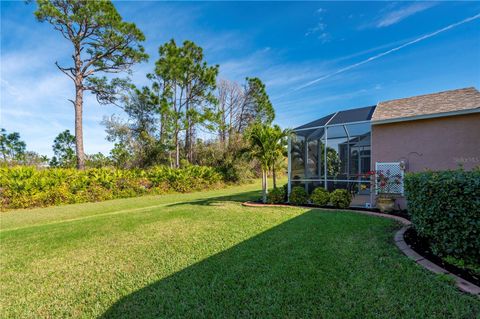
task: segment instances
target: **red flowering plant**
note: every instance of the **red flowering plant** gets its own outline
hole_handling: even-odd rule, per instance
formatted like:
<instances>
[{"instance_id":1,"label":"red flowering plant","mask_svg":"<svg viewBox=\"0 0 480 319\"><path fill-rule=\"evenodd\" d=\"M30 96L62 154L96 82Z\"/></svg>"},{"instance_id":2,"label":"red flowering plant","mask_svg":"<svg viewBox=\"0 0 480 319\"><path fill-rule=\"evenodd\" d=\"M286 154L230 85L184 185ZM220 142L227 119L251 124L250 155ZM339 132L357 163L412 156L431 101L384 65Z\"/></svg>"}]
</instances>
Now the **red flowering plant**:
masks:
<instances>
[{"instance_id":1,"label":"red flowering plant","mask_svg":"<svg viewBox=\"0 0 480 319\"><path fill-rule=\"evenodd\" d=\"M357 174L357 177L361 178L369 182L372 188L379 197L388 197L390 198L397 195L399 193L395 190L402 182L402 176L399 174L392 174L390 170L384 170L386 171L380 170L375 171L373 170L363 174Z\"/></svg>"},{"instance_id":2,"label":"red flowering plant","mask_svg":"<svg viewBox=\"0 0 480 319\"><path fill-rule=\"evenodd\" d=\"M374 177L375 175L375 171L370 171L366 173L355 174L356 181L357 180L358 180L362 182L360 185L360 189L363 190L365 190L369 188L371 189L372 187L370 186L376 184L375 183ZM369 183L370 185L369 187L368 185Z\"/></svg>"},{"instance_id":3,"label":"red flowering plant","mask_svg":"<svg viewBox=\"0 0 480 319\"><path fill-rule=\"evenodd\" d=\"M386 197L390 198L398 195L399 192L396 190L402 182L402 175L398 174L392 174L390 170L384 170L386 171L378 170L376 171L374 176L375 176L374 182L375 190L379 197Z\"/></svg>"}]
</instances>

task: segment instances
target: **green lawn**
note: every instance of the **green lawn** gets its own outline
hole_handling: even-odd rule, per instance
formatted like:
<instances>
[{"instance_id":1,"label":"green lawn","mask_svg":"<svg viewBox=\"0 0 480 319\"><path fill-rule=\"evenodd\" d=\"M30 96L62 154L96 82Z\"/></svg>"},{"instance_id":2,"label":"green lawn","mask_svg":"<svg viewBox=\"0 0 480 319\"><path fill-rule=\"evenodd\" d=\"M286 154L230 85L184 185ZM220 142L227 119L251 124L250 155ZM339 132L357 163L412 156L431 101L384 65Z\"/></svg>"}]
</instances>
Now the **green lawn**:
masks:
<instances>
[{"instance_id":1,"label":"green lawn","mask_svg":"<svg viewBox=\"0 0 480 319\"><path fill-rule=\"evenodd\" d=\"M480 299L458 292L450 280L437 276L419 267L400 253L393 242L393 234L399 226L391 220L344 212L329 212L296 208L249 208L241 206L241 201L259 196L258 184L198 193L144 197L96 203L6 212L1 215L1 318L39 317L62 318L66 317L139 318L283 317L298 318L478 318L480 314Z\"/></svg>"}]
</instances>

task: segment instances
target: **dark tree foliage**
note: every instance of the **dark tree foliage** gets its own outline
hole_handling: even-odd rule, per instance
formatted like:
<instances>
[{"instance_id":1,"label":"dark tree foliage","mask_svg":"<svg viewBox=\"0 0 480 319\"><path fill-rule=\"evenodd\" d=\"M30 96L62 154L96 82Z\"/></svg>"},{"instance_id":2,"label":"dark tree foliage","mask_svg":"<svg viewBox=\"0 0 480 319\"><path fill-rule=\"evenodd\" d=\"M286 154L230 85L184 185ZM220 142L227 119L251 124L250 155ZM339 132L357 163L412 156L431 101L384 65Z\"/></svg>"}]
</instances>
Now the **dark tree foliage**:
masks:
<instances>
[{"instance_id":1,"label":"dark tree foliage","mask_svg":"<svg viewBox=\"0 0 480 319\"><path fill-rule=\"evenodd\" d=\"M180 134L184 133L185 137L184 142L185 153L188 161L193 163L193 147L197 128L215 129L213 125L218 119L214 106L216 99L213 93L216 86L216 79L218 72L218 66L209 66L204 60L203 49L190 41L186 41L179 47L173 39L160 47L159 52L160 58L156 61L155 73L148 76L153 80L159 94L160 113L165 115L162 122L171 132L175 149L175 166L180 167L180 149L181 143Z\"/></svg>"},{"instance_id":2,"label":"dark tree foliage","mask_svg":"<svg viewBox=\"0 0 480 319\"><path fill-rule=\"evenodd\" d=\"M111 155L114 159L114 163L121 167L146 167L157 164L168 164L168 157L165 156L168 150L167 145L162 144L159 139L158 126L157 106L156 102L157 98L150 88L144 86L142 89L132 88L125 100L123 108L128 117L128 121L124 121L117 117L104 118L103 122L107 130L107 140L116 143Z\"/></svg>"},{"instance_id":3,"label":"dark tree foliage","mask_svg":"<svg viewBox=\"0 0 480 319\"><path fill-rule=\"evenodd\" d=\"M89 168L100 168L107 167L112 165L112 162L110 158L99 152L95 154L89 155L86 156L86 166Z\"/></svg>"},{"instance_id":4,"label":"dark tree foliage","mask_svg":"<svg viewBox=\"0 0 480 319\"><path fill-rule=\"evenodd\" d=\"M58 135L54 140L52 148L54 155L50 162L50 166L59 167L74 167L76 158L75 153L75 136L72 135L69 130L65 130Z\"/></svg>"},{"instance_id":5,"label":"dark tree foliage","mask_svg":"<svg viewBox=\"0 0 480 319\"><path fill-rule=\"evenodd\" d=\"M6 162L19 161L23 160L25 158L26 148L26 142L22 141L19 132L7 133L6 129L2 128L0 130L0 156L2 157L2 161Z\"/></svg>"},{"instance_id":6,"label":"dark tree foliage","mask_svg":"<svg viewBox=\"0 0 480 319\"><path fill-rule=\"evenodd\" d=\"M242 109L239 127L239 132L243 132L247 127L253 123L271 124L275 117L275 112L266 90L265 84L258 78L254 77L255 78L246 78L247 82L245 90L245 100Z\"/></svg>"}]
</instances>

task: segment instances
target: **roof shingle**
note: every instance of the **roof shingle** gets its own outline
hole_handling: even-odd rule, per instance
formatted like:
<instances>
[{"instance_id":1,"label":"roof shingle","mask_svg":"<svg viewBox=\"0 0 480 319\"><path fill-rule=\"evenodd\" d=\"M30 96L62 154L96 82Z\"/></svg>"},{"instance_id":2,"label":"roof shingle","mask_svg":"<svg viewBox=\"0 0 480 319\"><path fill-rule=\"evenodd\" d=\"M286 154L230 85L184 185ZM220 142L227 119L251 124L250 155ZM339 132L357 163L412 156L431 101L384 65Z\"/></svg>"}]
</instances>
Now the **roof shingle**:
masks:
<instances>
[{"instance_id":1,"label":"roof shingle","mask_svg":"<svg viewBox=\"0 0 480 319\"><path fill-rule=\"evenodd\" d=\"M459 89L430 94L422 95L406 98L392 100L378 103L376 108L372 117L372 121L380 121L389 120L419 116L438 114L457 111L461 111L475 109L480 109L480 92L474 87Z\"/></svg>"}]
</instances>

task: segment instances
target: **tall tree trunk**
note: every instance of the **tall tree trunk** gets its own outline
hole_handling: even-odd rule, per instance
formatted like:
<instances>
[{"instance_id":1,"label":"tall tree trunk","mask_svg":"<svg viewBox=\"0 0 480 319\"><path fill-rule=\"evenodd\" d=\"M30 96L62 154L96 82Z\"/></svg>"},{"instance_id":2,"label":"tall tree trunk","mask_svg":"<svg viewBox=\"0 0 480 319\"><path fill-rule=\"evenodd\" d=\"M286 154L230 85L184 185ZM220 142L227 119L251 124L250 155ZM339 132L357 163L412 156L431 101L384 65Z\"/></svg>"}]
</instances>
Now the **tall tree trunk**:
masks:
<instances>
[{"instance_id":1,"label":"tall tree trunk","mask_svg":"<svg viewBox=\"0 0 480 319\"><path fill-rule=\"evenodd\" d=\"M220 141L223 148L224 150L226 146L226 129L227 131L226 122L225 105L223 105L221 110L221 114L220 133Z\"/></svg>"},{"instance_id":2,"label":"tall tree trunk","mask_svg":"<svg viewBox=\"0 0 480 319\"><path fill-rule=\"evenodd\" d=\"M194 138L195 134L193 121L190 118L189 125L189 144L187 157L189 162L192 164L193 164L194 160L194 156L193 152L194 148Z\"/></svg>"},{"instance_id":3,"label":"tall tree trunk","mask_svg":"<svg viewBox=\"0 0 480 319\"><path fill-rule=\"evenodd\" d=\"M170 166L173 167L172 155L170 143L166 144L167 136L167 123L168 119L167 115L162 113L160 119L161 117L160 130L159 143L161 148L164 150L166 158L170 163Z\"/></svg>"},{"instance_id":4,"label":"tall tree trunk","mask_svg":"<svg viewBox=\"0 0 480 319\"><path fill-rule=\"evenodd\" d=\"M272 166L272 170L273 184L273 188L276 188L277 187L276 184L277 186L276 181L276 177L275 162L274 162Z\"/></svg>"},{"instance_id":5,"label":"tall tree trunk","mask_svg":"<svg viewBox=\"0 0 480 319\"><path fill-rule=\"evenodd\" d=\"M264 198L264 203L268 202L267 201L268 189L268 172L269 171L265 170L265 181Z\"/></svg>"},{"instance_id":6,"label":"tall tree trunk","mask_svg":"<svg viewBox=\"0 0 480 319\"><path fill-rule=\"evenodd\" d=\"M161 114L160 119L160 127L159 142L162 147L163 147L165 138L165 134L166 118L165 114Z\"/></svg>"},{"instance_id":7,"label":"tall tree trunk","mask_svg":"<svg viewBox=\"0 0 480 319\"><path fill-rule=\"evenodd\" d=\"M193 165L193 121L192 117L190 113L190 110L194 108L194 104L192 107L190 104L191 92L191 88L188 82L186 85L185 91L186 89L186 94L185 98L186 98L185 104L186 110L185 115L186 113L186 121L187 123L185 141L185 150L187 161ZM189 76L187 76L188 80Z\"/></svg>"},{"instance_id":8,"label":"tall tree trunk","mask_svg":"<svg viewBox=\"0 0 480 319\"><path fill-rule=\"evenodd\" d=\"M75 138L76 150L77 164L77 168L81 170L85 169L85 156L83 142L83 127L82 123L83 113L83 88L81 83L76 85L76 94L74 106L75 110Z\"/></svg>"},{"instance_id":9,"label":"tall tree trunk","mask_svg":"<svg viewBox=\"0 0 480 319\"><path fill-rule=\"evenodd\" d=\"M187 126L185 130L185 155L188 161L191 162L190 156L191 140L191 132L190 128L191 122L189 112L189 104L187 100L186 105L186 113L185 111L186 116L186 120Z\"/></svg>"},{"instance_id":10,"label":"tall tree trunk","mask_svg":"<svg viewBox=\"0 0 480 319\"><path fill-rule=\"evenodd\" d=\"M175 134L175 144L176 148L175 163L175 167L178 168L180 167L180 147L178 135L179 134L178 129L176 129Z\"/></svg>"},{"instance_id":11,"label":"tall tree trunk","mask_svg":"<svg viewBox=\"0 0 480 319\"><path fill-rule=\"evenodd\" d=\"M234 131L233 124L233 106L231 105L229 109L229 121L227 133L228 133L228 143L229 147L231 145L232 137L232 132Z\"/></svg>"},{"instance_id":12,"label":"tall tree trunk","mask_svg":"<svg viewBox=\"0 0 480 319\"><path fill-rule=\"evenodd\" d=\"M238 126L237 133L241 133L242 131L243 114L244 112L244 103L242 103L242 105L239 118L239 122Z\"/></svg>"},{"instance_id":13,"label":"tall tree trunk","mask_svg":"<svg viewBox=\"0 0 480 319\"><path fill-rule=\"evenodd\" d=\"M265 170L262 169L262 202L265 203L266 203L266 177Z\"/></svg>"}]
</instances>

